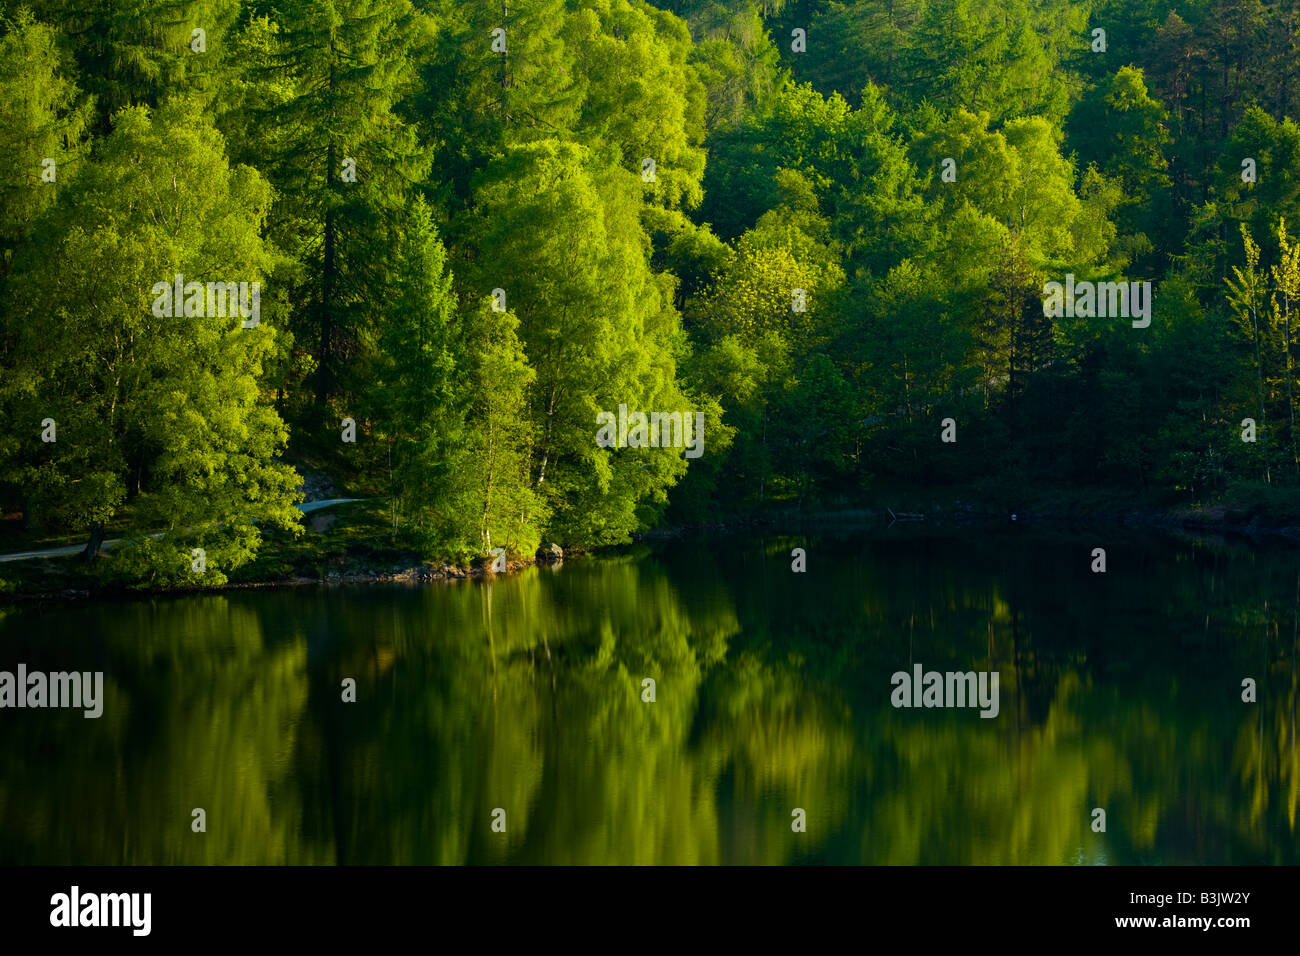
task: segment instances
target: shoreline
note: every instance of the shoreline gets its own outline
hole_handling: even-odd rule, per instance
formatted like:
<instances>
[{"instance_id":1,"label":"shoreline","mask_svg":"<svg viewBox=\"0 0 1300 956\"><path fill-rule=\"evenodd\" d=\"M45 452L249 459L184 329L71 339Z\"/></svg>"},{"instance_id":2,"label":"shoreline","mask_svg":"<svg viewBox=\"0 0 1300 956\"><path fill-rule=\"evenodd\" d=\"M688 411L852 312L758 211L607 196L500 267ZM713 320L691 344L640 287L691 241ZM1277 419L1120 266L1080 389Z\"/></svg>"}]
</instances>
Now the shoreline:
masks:
<instances>
[{"instance_id":1,"label":"shoreline","mask_svg":"<svg viewBox=\"0 0 1300 956\"><path fill-rule=\"evenodd\" d=\"M1136 530L1145 528L1175 531L1287 540L1300 542L1300 524L1264 524L1253 518L1246 522L1234 520L1226 515L1181 510L1159 511L1132 510L1107 514L1027 510L1016 512L1000 512L963 508L923 512L919 517L899 512L892 522L888 510L846 509L803 512L773 512L757 515L731 517L723 521L689 524L651 530L633 535L632 542L652 542L714 532L726 533L764 530L795 533L808 527L833 523L858 529L882 527L971 527L992 524L1026 526L1122 527Z\"/></svg>"},{"instance_id":2,"label":"shoreline","mask_svg":"<svg viewBox=\"0 0 1300 956\"><path fill-rule=\"evenodd\" d=\"M1266 541L1300 543L1300 524L1261 523L1257 514L1216 506L1206 509L1126 510L1091 512L1051 509L1005 512L959 502L930 506L930 510L918 513L891 512L890 508L844 508L802 512L777 510L746 515L728 516L725 520L675 525L634 534L627 545L677 540L700 535L766 532L795 534L830 524L857 530L887 530L902 526L914 528L974 528L995 523L1003 526L1036 527L1070 525L1075 531L1089 527L1119 527L1135 531L1146 529L1172 533L1232 536L1260 542ZM415 585L510 576L535 566L556 566L569 558L610 550L573 548L558 553L542 548L537 555L509 560L504 572L493 571L489 560L470 567L427 562L389 571L365 570L331 571L323 576L297 575L225 582L221 585L131 588L119 585L7 591L0 593L0 607L28 603L92 600L127 600L142 597L207 594L256 589L319 586L387 584Z\"/></svg>"},{"instance_id":3,"label":"shoreline","mask_svg":"<svg viewBox=\"0 0 1300 956\"><path fill-rule=\"evenodd\" d=\"M246 581L228 581L224 584L205 586L160 587L129 588L120 586L97 588L70 588L40 591L17 591L0 593L0 606L51 601L126 600L148 597L214 594L242 590L372 584L402 584L413 585L511 576L535 566L554 566L585 552L574 549L565 552L564 557L544 560L535 557L508 561L504 572L495 572L488 563L480 567L463 568L448 564L413 566L399 571L381 572L332 572L323 578L299 576Z\"/></svg>"}]
</instances>

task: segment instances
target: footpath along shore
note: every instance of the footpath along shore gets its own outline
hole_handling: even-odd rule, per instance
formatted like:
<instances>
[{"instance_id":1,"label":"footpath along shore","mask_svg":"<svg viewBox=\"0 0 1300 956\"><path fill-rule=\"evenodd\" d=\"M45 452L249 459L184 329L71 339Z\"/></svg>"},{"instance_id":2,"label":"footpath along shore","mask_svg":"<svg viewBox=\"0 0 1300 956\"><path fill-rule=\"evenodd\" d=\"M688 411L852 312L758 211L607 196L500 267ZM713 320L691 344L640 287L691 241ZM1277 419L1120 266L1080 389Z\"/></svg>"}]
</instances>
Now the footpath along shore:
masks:
<instances>
[{"instance_id":1,"label":"footpath along shore","mask_svg":"<svg viewBox=\"0 0 1300 956\"><path fill-rule=\"evenodd\" d=\"M396 562L375 557L353 558L351 567L341 570L331 570L315 575L296 573L281 574L272 572L263 577L202 586L137 587L88 585L83 581L69 582L77 586L55 587L20 587L0 594L0 604L33 601L127 597L167 594L195 594L247 589L317 585L345 585L379 583L419 584L436 581L492 577L517 573L537 564L558 565L566 557L581 553L581 549L564 550L553 543L538 550L535 556L518 556L505 562L501 569L495 560L484 559L468 567L447 562L406 560ZM0 554L0 564L70 557L84 552L86 546L80 544ZM370 501L362 498L330 498L300 504L295 506L306 515L338 505ZM349 554L323 554L321 560L348 560ZM104 550L118 544L122 539L111 539L100 545Z\"/></svg>"}]
</instances>

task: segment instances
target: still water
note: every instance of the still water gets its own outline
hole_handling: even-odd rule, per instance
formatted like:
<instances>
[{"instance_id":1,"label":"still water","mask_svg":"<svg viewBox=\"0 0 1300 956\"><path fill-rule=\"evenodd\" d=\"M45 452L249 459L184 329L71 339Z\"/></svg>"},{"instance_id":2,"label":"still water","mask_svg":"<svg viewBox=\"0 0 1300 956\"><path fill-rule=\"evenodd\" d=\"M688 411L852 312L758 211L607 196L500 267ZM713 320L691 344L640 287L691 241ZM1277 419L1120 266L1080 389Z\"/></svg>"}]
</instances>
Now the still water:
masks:
<instances>
[{"instance_id":1,"label":"still water","mask_svg":"<svg viewBox=\"0 0 1300 956\"><path fill-rule=\"evenodd\" d=\"M853 535L696 538L484 582L258 589L201 596L0 608L0 669L104 671L104 715L86 720L80 710L0 710L0 864L455 864L464 863L1293 864L1300 862L1297 629L1300 610L1300 551L1206 539L915 528ZM920 664L928 671L998 671L1000 710L894 708L891 675ZM793 547L807 549L807 572L791 572ZM1096 546L1107 548L1107 573L1090 571ZM1257 681L1257 703L1242 702L1244 678ZM206 833L192 830L193 809L205 810ZM343 702L345 678L356 680L356 702Z\"/></svg>"}]
</instances>

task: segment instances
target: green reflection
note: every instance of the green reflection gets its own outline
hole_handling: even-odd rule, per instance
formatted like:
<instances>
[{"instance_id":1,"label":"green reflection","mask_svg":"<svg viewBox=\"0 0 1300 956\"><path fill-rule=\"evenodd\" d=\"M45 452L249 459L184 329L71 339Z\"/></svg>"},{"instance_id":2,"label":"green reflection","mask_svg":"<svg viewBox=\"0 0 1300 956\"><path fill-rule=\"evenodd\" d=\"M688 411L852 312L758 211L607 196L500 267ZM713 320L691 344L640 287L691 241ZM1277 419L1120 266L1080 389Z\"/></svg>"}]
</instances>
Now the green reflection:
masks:
<instances>
[{"instance_id":1,"label":"green reflection","mask_svg":"<svg viewBox=\"0 0 1300 956\"><path fill-rule=\"evenodd\" d=\"M1291 550L1250 550L1221 543L1108 539L1109 573L1088 572L1092 540L995 534L912 533L851 538L698 539L619 559L578 561L501 580L424 587L304 588L79 606L11 608L0 620L0 668L105 670L105 716L86 721L80 711L0 710L0 861L22 863L1240 863L1297 863L1297 634L1300 587ZM974 710L893 709L889 675L916 662L936 670L998 670L1001 714L986 721ZM808 573L791 574L789 550L808 549ZM1241 702L1241 678L1258 681L1258 703ZM191 808L207 810L207 833L191 832ZM1107 832L1091 832L1092 808L1106 809ZM807 811L807 833L791 832L792 809ZM343 679L357 681L357 703L341 701ZM507 832L491 831L493 809L506 810ZM642 701L642 679L654 678L656 701Z\"/></svg>"}]
</instances>

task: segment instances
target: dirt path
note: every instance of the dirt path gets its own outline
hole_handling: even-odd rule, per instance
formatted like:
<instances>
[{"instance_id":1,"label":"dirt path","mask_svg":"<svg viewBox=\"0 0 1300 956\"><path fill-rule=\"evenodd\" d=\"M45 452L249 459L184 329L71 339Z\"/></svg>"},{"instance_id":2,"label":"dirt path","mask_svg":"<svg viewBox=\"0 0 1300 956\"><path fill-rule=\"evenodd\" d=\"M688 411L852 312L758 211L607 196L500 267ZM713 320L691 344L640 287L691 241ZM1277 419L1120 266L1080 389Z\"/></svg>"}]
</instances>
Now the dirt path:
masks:
<instances>
[{"instance_id":1,"label":"dirt path","mask_svg":"<svg viewBox=\"0 0 1300 956\"><path fill-rule=\"evenodd\" d=\"M43 549L0 554L0 563L72 555L82 553L87 546L81 544ZM319 501L305 502L295 506L305 515L335 505L363 500L355 498L336 498ZM103 542L100 548L106 550L123 539L111 539Z\"/></svg>"}]
</instances>

